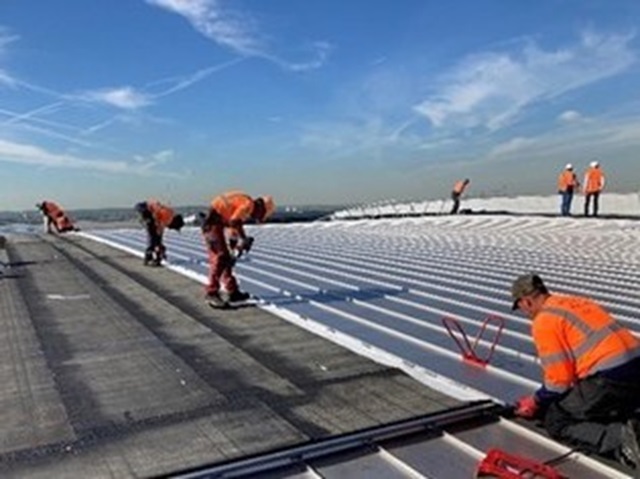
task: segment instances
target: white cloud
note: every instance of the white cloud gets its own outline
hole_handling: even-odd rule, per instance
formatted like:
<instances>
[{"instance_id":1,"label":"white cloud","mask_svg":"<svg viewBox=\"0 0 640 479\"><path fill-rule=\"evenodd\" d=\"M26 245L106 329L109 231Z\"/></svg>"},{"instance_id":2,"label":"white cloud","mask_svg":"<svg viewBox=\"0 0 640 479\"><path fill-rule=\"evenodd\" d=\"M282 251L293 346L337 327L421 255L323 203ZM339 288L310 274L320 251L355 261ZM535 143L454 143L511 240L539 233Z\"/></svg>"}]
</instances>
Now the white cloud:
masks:
<instances>
[{"instance_id":1,"label":"white cloud","mask_svg":"<svg viewBox=\"0 0 640 479\"><path fill-rule=\"evenodd\" d=\"M497 145L486 155L485 160L508 160L525 157L530 158L562 158L589 157L595 154L606 156L607 151L615 151L630 147L636 148L640 147L640 118L634 117L616 120L583 122L564 129L555 129L535 137L516 137Z\"/></svg>"},{"instance_id":2,"label":"white cloud","mask_svg":"<svg viewBox=\"0 0 640 479\"><path fill-rule=\"evenodd\" d=\"M570 123L582 120L582 115L578 112L574 110L567 110L562 113L558 116L557 120L561 122Z\"/></svg>"},{"instance_id":3,"label":"white cloud","mask_svg":"<svg viewBox=\"0 0 640 479\"><path fill-rule=\"evenodd\" d=\"M0 26L0 55L4 54L8 45L18 40L19 40L19 36L11 33L6 27Z\"/></svg>"},{"instance_id":4,"label":"white cloud","mask_svg":"<svg viewBox=\"0 0 640 479\"><path fill-rule=\"evenodd\" d=\"M154 172L150 171L153 166L167 161L173 154L170 150L158 152L152 160L140 162L134 165L125 161L95 160L89 160L68 154L53 153L37 146L0 139L0 162L7 162L19 164L56 168L76 169L125 174L136 174L146 176L153 174L161 176L178 177L176 173Z\"/></svg>"},{"instance_id":5,"label":"white cloud","mask_svg":"<svg viewBox=\"0 0 640 479\"><path fill-rule=\"evenodd\" d=\"M636 61L636 55L628 45L634 35L600 35L585 33L578 44L562 49L546 51L529 41L519 52L509 53L486 52L467 58L440 79L433 95L414 107L415 111L427 118L434 127L459 129L479 127L496 130L508 125L527 107L534 103L555 98L565 93L615 75L626 69Z\"/></svg>"},{"instance_id":6,"label":"white cloud","mask_svg":"<svg viewBox=\"0 0 640 479\"><path fill-rule=\"evenodd\" d=\"M264 45L259 39L252 22L246 15L241 15L223 10L217 0L145 0L149 4L162 8L185 17L198 32L217 43L239 53L249 56L259 54L263 51Z\"/></svg>"},{"instance_id":7,"label":"white cloud","mask_svg":"<svg viewBox=\"0 0 640 479\"><path fill-rule=\"evenodd\" d=\"M0 26L0 57L4 56L6 52L8 45L18 40L19 38L18 36L11 33L6 27ZM15 86L15 79L4 69L0 68L0 86L3 85L10 87Z\"/></svg>"},{"instance_id":8,"label":"white cloud","mask_svg":"<svg viewBox=\"0 0 640 479\"><path fill-rule=\"evenodd\" d=\"M127 110L135 110L150 105L153 101L152 97L131 87L130 86L117 88L108 88L84 92L76 96L76 98L86 101L105 104Z\"/></svg>"},{"instance_id":9,"label":"white cloud","mask_svg":"<svg viewBox=\"0 0 640 479\"><path fill-rule=\"evenodd\" d=\"M128 171L128 167L126 163L121 161L92 161L79 158L71 155L51 153L42 148L36 146L8 141L0 139L0 161L19 163L25 165L36 165L50 167L60 167L95 170L115 173Z\"/></svg>"},{"instance_id":10,"label":"white cloud","mask_svg":"<svg viewBox=\"0 0 640 479\"><path fill-rule=\"evenodd\" d=\"M14 78L8 73L0 68L0 85L4 85L10 87L14 87L16 86L16 82Z\"/></svg>"},{"instance_id":11,"label":"white cloud","mask_svg":"<svg viewBox=\"0 0 640 479\"><path fill-rule=\"evenodd\" d=\"M530 152L535 147L539 140L532 138L516 137L495 146L489 153L488 157L494 157L515 155L525 152Z\"/></svg>"},{"instance_id":12,"label":"white cloud","mask_svg":"<svg viewBox=\"0 0 640 479\"><path fill-rule=\"evenodd\" d=\"M158 7L182 16L191 24L194 29L217 44L243 56L264 58L292 71L304 71L322 67L332 47L327 42L316 42L312 44L312 59L302 62L291 62L284 60L271 52L269 44L263 34L259 31L257 23L249 14L224 8L220 0L144 0L150 5Z\"/></svg>"},{"instance_id":13,"label":"white cloud","mask_svg":"<svg viewBox=\"0 0 640 479\"><path fill-rule=\"evenodd\" d=\"M156 163L161 164L166 163L170 161L175 157L175 153L174 151L170 149L165 149L167 150L162 150L152 155L152 157L155 161Z\"/></svg>"}]
</instances>

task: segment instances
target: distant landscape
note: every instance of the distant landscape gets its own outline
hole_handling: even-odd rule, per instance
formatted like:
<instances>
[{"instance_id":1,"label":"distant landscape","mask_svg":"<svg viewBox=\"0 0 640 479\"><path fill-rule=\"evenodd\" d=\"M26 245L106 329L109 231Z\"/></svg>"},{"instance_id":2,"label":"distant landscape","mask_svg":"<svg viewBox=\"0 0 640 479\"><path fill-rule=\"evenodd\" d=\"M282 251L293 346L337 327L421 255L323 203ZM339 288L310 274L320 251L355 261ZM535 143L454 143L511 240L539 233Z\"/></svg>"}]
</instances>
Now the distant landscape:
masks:
<instances>
[{"instance_id":1,"label":"distant landscape","mask_svg":"<svg viewBox=\"0 0 640 479\"><path fill-rule=\"evenodd\" d=\"M313 221L329 215L335 211L345 207L340 205L331 206L321 205L309 205L305 206L287 206L277 209L270 222L290 222ZM103 209L88 209L68 210L67 212L74 221L78 222L87 221L99 223L125 222L137 219L132 208L105 208ZM40 212L35 209L23 211L10 211L0 212L0 225L21 224L39 224L43 221ZM203 210L202 206L187 206L183 207L176 207L177 211L186 217Z\"/></svg>"}]
</instances>

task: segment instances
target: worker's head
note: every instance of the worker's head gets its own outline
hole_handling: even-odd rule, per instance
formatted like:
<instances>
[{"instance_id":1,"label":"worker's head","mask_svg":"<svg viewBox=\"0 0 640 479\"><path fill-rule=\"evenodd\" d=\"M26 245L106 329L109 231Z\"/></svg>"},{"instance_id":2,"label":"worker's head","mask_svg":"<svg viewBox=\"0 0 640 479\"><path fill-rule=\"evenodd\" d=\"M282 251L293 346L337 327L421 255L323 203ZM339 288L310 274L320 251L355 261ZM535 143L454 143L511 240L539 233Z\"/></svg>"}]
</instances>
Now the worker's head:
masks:
<instances>
[{"instance_id":1,"label":"worker's head","mask_svg":"<svg viewBox=\"0 0 640 479\"><path fill-rule=\"evenodd\" d=\"M573 165L571 163L567 163L569 164L566 164L565 169L568 170L573 170Z\"/></svg>"},{"instance_id":2,"label":"worker's head","mask_svg":"<svg viewBox=\"0 0 640 479\"><path fill-rule=\"evenodd\" d=\"M599 167L599 162L594 160L590 162L590 167L595 168Z\"/></svg>"},{"instance_id":3,"label":"worker's head","mask_svg":"<svg viewBox=\"0 0 640 479\"><path fill-rule=\"evenodd\" d=\"M511 291L513 301L512 310L521 310L530 317L535 316L541 307L544 300L549 293L541 278L535 274L526 274L519 277L513 282Z\"/></svg>"},{"instance_id":4,"label":"worker's head","mask_svg":"<svg viewBox=\"0 0 640 479\"><path fill-rule=\"evenodd\" d=\"M470 179L466 178L465 178L463 182L465 183L463 184L468 184L470 183Z\"/></svg>"},{"instance_id":5,"label":"worker's head","mask_svg":"<svg viewBox=\"0 0 640 479\"><path fill-rule=\"evenodd\" d=\"M179 231L183 227L185 223L183 218L181 214L176 214L168 226L169 229L173 229Z\"/></svg>"},{"instance_id":6,"label":"worker's head","mask_svg":"<svg viewBox=\"0 0 640 479\"><path fill-rule=\"evenodd\" d=\"M254 205L251 217L256 221L259 222L264 222L272 215L275 210L275 204L273 199L271 195L267 195L254 199Z\"/></svg>"}]
</instances>

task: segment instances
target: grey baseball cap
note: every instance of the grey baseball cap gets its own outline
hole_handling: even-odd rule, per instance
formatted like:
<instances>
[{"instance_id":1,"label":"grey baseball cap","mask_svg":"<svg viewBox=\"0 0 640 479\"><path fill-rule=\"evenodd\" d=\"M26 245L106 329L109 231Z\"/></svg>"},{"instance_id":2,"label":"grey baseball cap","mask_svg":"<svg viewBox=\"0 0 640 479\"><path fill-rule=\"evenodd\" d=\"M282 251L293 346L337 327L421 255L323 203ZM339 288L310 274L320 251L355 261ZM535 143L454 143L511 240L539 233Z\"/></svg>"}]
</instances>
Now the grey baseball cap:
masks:
<instances>
[{"instance_id":1,"label":"grey baseball cap","mask_svg":"<svg viewBox=\"0 0 640 479\"><path fill-rule=\"evenodd\" d=\"M546 288L541 278L537 274L529 273L531 274L526 274L519 277L513 282L511 290L513 301L512 310L518 309L518 301L522 298L536 292L547 292Z\"/></svg>"}]
</instances>

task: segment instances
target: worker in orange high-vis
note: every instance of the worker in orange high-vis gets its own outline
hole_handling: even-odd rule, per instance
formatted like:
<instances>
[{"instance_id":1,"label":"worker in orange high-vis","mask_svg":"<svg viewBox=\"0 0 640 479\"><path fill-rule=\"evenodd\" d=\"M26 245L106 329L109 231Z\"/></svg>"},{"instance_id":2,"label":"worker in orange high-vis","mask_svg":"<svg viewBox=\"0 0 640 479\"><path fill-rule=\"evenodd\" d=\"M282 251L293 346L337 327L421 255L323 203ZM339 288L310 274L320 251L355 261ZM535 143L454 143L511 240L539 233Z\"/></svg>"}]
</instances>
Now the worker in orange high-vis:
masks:
<instances>
[{"instance_id":1,"label":"worker in orange high-vis","mask_svg":"<svg viewBox=\"0 0 640 479\"><path fill-rule=\"evenodd\" d=\"M466 189L470 182L469 178L468 179L460 180L455 183L451 193L451 197L453 201L453 205L450 214L457 214L460 206L460 198Z\"/></svg>"},{"instance_id":2,"label":"worker in orange high-vis","mask_svg":"<svg viewBox=\"0 0 640 479\"><path fill-rule=\"evenodd\" d=\"M584 211L584 216L589 216L590 203L593 199L593 216L598 216L599 202L599 197L605 185L605 177L598 161L592 161L585 174L583 191L585 196Z\"/></svg>"},{"instance_id":3,"label":"worker in orange high-vis","mask_svg":"<svg viewBox=\"0 0 640 479\"><path fill-rule=\"evenodd\" d=\"M579 187L579 183L573 170L573 166L570 163L565 166L565 168L560 174L558 178L558 192L561 196L561 216L569 216L571 213L571 204L575 190Z\"/></svg>"},{"instance_id":4,"label":"worker in orange high-vis","mask_svg":"<svg viewBox=\"0 0 640 479\"><path fill-rule=\"evenodd\" d=\"M225 232L231 233L232 246L238 253L249 252L253 243L253 237L247 236L244 226L248 221L263 222L271 216L275 209L275 204L271 196L265 196L254 198L240 191L230 191L214 198L211 203L208 212L203 221L202 227L203 235L208 252L209 264L209 279L206 289L206 298L210 306L218 308L226 307L230 303L245 301L250 298L249 294L239 290L237 281L233 273L233 268L235 264L235 255L231 250ZM225 289L225 294L221 295L221 287Z\"/></svg>"},{"instance_id":5,"label":"worker in orange high-vis","mask_svg":"<svg viewBox=\"0 0 640 479\"><path fill-rule=\"evenodd\" d=\"M140 220L145 227L147 234L147 245L144 257L144 265L160 266L162 261L166 259L166 248L163 242L163 236L165 228L173 229L179 231L184 225L184 220L182 215L178 214L170 207L163 204L156 200L151 199L143 202L137 203L134 207L135 211L139 214Z\"/></svg>"},{"instance_id":6,"label":"worker in orange high-vis","mask_svg":"<svg viewBox=\"0 0 640 479\"><path fill-rule=\"evenodd\" d=\"M44 225L45 233L53 233L53 227L57 233L63 233L71 231L78 231L79 229L75 227L69 217L59 205L51 201L43 201L35 206L43 213Z\"/></svg>"},{"instance_id":7,"label":"worker in orange high-vis","mask_svg":"<svg viewBox=\"0 0 640 479\"><path fill-rule=\"evenodd\" d=\"M551 436L587 451L614 458L635 468L640 473L640 424L633 412L640 407L640 343L630 330L618 323L603 307L585 297L550 294L539 275L527 274L516 279L512 286L513 310L518 309L532 319L532 335L543 371L544 383L533 395L522 398L515 404L515 414L527 418L541 417L545 427Z\"/></svg>"}]
</instances>

